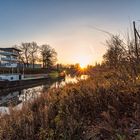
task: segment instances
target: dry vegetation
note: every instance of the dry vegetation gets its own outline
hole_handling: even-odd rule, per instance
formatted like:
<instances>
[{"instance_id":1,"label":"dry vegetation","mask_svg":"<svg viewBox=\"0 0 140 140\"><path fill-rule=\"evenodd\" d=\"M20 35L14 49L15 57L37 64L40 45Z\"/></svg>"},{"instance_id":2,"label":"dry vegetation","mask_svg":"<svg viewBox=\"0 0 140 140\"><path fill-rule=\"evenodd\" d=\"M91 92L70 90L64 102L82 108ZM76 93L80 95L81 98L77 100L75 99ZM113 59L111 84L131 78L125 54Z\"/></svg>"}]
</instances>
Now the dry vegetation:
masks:
<instances>
[{"instance_id":1,"label":"dry vegetation","mask_svg":"<svg viewBox=\"0 0 140 140\"><path fill-rule=\"evenodd\" d=\"M46 93L42 93L42 95L32 102L25 104L21 110L11 110L9 116L8 114L0 117L0 139L9 140L34 140L32 139L41 140L140 140L140 71L140 49L135 49L134 42L130 40L128 44L124 43L119 36L112 36L110 40L107 41L108 50L104 56L104 62L100 67L100 65L95 68L90 68L88 72L90 73L90 78L86 80L78 82L77 84L69 84L62 88L56 89L51 89Z\"/></svg>"},{"instance_id":2,"label":"dry vegetation","mask_svg":"<svg viewBox=\"0 0 140 140\"><path fill-rule=\"evenodd\" d=\"M94 77L84 81L81 81L75 85L71 84L67 85L63 88L50 90L46 95L46 93L42 93L41 97L40 97L34 101L24 105L22 110L18 111L11 109L11 114L7 115L1 116L0 121L0 139L9 140L24 140L22 139L30 140L34 139L39 140L81 140L134 140L140 140L140 99L139 80L135 81L135 85L130 79L126 82L121 79L117 79L118 75L114 72L106 72L96 73Z\"/></svg>"}]
</instances>

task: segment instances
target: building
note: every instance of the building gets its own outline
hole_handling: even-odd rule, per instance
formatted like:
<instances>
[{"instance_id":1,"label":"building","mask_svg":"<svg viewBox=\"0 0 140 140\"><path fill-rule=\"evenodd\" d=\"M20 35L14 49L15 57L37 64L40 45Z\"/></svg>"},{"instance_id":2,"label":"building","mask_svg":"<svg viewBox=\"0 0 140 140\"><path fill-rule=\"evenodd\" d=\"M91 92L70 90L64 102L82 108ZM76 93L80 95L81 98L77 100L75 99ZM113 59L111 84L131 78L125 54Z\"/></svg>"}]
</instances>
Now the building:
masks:
<instances>
[{"instance_id":1,"label":"building","mask_svg":"<svg viewBox=\"0 0 140 140\"><path fill-rule=\"evenodd\" d=\"M17 67L18 65L18 58L20 50L15 48L0 48L0 67Z\"/></svg>"},{"instance_id":2,"label":"building","mask_svg":"<svg viewBox=\"0 0 140 140\"><path fill-rule=\"evenodd\" d=\"M14 67L12 68L16 67L23 68L23 67L27 67L27 64L24 64L18 61L19 53L20 52L22 51L16 48L0 48L0 67L9 67L7 68ZM41 64L34 64L34 68L41 68ZM33 68L33 64L28 64L28 68Z\"/></svg>"}]
</instances>

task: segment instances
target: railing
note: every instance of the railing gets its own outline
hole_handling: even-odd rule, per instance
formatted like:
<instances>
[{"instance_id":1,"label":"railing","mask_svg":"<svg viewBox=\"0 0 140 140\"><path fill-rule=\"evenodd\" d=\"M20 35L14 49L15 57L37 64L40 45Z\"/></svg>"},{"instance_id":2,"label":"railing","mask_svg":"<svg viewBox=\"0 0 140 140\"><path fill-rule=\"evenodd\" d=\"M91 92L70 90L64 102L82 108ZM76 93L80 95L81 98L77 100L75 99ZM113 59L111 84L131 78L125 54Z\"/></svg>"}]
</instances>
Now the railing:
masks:
<instances>
[{"instance_id":1,"label":"railing","mask_svg":"<svg viewBox=\"0 0 140 140\"><path fill-rule=\"evenodd\" d=\"M0 51L0 54L3 55L16 55L17 57L18 53L11 52L1 51Z\"/></svg>"},{"instance_id":2,"label":"railing","mask_svg":"<svg viewBox=\"0 0 140 140\"><path fill-rule=\"evenodd\" d=\"M5 67L9 68L13 67L13 68L17 67L17 64L15 63L10 64L12 63L2 63L1 62L0 67Z\"/></svg>"},{"instance_id":3,"label":"railing","mask_svg":"<svg viewBox=\"0 0 140 140\"><path fill-rule=\"evenodd\" d=\"M1 60L6 61L17 61L17 59L15 58L3 57L2 56Z\"/></svg>"}]
</instances>

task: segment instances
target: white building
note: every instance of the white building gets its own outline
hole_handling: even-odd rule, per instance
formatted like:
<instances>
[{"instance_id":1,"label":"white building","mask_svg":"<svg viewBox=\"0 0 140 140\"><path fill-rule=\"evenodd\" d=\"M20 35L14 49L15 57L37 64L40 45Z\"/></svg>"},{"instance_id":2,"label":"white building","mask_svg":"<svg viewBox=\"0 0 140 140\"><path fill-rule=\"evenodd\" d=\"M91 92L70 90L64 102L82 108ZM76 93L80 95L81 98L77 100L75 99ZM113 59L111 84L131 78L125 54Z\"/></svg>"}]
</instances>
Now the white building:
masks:
<instances>
[{"instance_id":1,"label":"white building","mask_svg":"<svg viewBox=\"0 0 140 140\"><path fill-rule=\"evenodd\" d=\"M18 62L18 58L20 50L15 48L0 48L0 67L17 67Z\"/></svg>"}]
</instances>

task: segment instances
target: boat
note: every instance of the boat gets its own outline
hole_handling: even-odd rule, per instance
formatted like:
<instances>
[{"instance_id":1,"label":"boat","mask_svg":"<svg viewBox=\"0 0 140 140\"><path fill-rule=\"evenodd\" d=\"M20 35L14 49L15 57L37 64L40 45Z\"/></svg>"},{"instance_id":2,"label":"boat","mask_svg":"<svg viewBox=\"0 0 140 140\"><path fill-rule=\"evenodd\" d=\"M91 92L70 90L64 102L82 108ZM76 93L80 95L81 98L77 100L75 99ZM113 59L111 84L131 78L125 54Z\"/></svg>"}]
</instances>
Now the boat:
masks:
<instances>
[{"instance_id":1,"label":"boat","mask_svg":"<svg viewBox=\"0 0 140 140\"><path fill-rule=\"evenodd\" d=\"M26 77L20 74L16 74L18 73L14 74L0 74L0 89L9 88L20 86L24 86L26 85L38 83L42 81L50 79L47 74L33 75L31 75L27 76L26 74Z\"/></svg>"}]
</instances>

